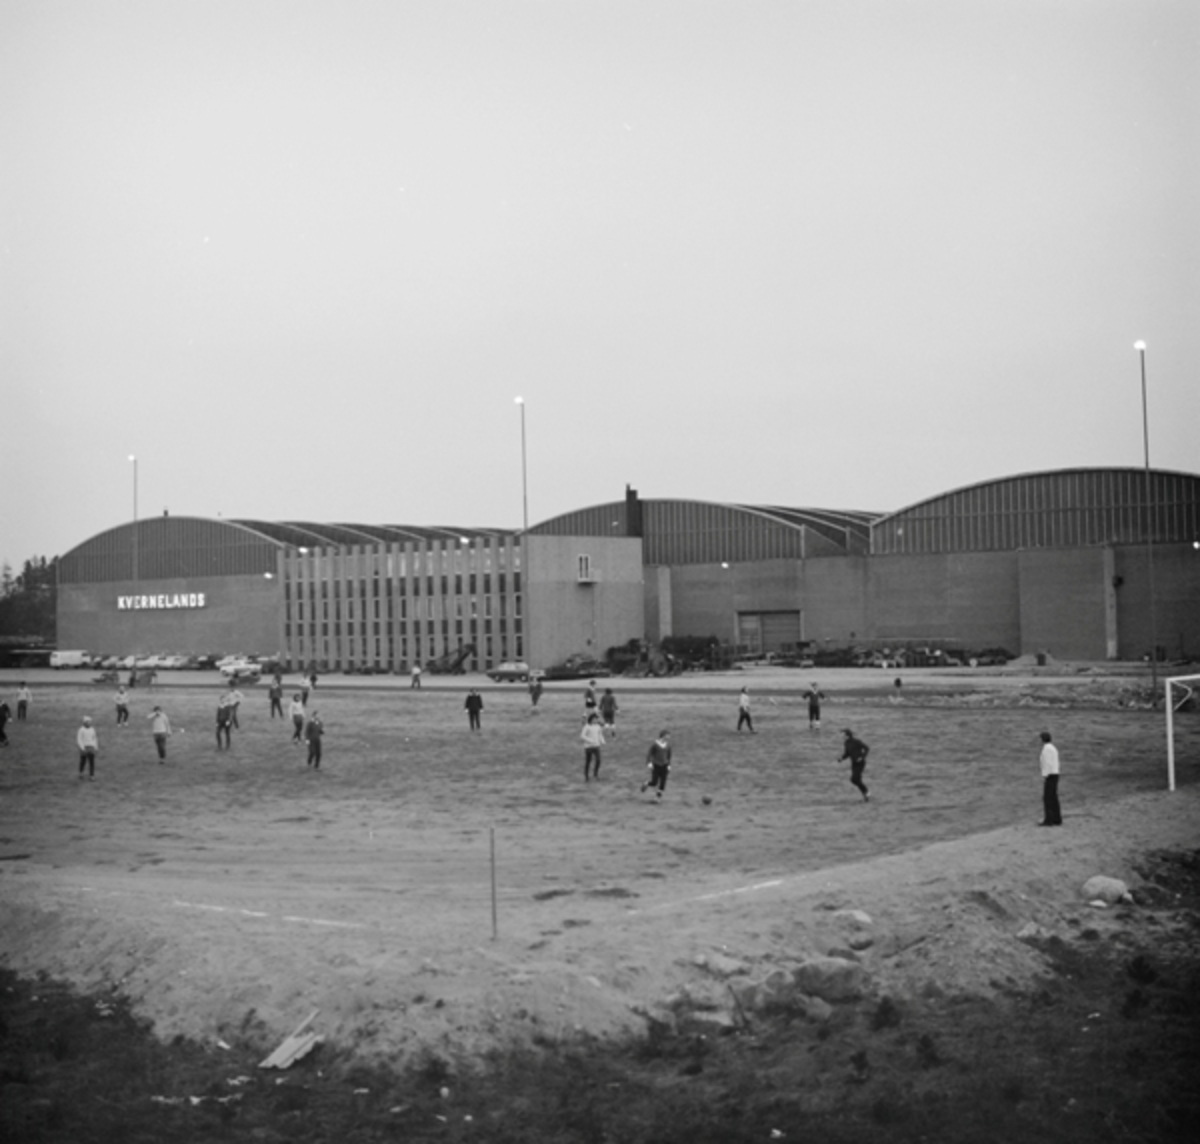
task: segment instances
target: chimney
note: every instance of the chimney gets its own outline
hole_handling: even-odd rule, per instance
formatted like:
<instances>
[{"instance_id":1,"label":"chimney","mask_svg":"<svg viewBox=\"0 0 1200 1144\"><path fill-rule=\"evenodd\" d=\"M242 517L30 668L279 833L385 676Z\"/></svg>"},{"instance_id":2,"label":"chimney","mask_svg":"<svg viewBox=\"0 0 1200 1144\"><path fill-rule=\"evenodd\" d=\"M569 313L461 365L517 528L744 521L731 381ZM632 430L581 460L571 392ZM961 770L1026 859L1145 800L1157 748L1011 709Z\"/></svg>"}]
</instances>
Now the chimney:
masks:
<instances>
[{"instance_id":1,"label":"chimney","mask_svg":"<svg viewBox=\"0 0 1200 1144\"><path fill-rule=\"evenodd\" d=\"M631 537L643 537L643 530L642 506L637 491L627 484L625 493L626 515L626 536Z\"/></svg>"}]
</instances>

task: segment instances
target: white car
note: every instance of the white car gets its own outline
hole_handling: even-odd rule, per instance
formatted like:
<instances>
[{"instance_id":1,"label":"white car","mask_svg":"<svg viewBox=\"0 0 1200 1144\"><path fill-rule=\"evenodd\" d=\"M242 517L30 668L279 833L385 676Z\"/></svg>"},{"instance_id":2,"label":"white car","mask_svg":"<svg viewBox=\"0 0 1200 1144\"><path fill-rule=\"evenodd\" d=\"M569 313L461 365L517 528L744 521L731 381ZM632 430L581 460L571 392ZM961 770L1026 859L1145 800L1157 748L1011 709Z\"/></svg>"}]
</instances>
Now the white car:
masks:
<instances>
[{"instance_id":1,"label":"white car","mask_svg":"<svg viewBox=\"0 0 1200 1144\"><path fill-rule=\"evenodd\" d=\"M179 670L184 668L187 663L187 657L180 655L167 655L160 658L159 669L172 670Z\"/></svg>"},{"instance_id":2,"label":"white car","mask_svg":"<svg viewBox=\"0 0 1200 1144\"><path fill-rule=\"evenodd\" d=\"M219 666L219 671L222 676L230 681L255 682L261 677L261 664L244 660L237 660L232 662L224 663Z\"/></svg>"}]
</instances>

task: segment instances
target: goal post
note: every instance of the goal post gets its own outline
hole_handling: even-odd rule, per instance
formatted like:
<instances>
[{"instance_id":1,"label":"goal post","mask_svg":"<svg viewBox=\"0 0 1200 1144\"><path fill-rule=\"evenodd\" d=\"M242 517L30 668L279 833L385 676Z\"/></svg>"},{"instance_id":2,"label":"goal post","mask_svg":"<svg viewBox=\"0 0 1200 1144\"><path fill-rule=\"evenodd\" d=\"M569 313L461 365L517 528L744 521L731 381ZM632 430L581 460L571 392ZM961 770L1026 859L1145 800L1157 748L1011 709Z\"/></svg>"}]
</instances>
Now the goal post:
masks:
<instances>
[{"instance_id":1,"label":"goal post","mask_svg":"<svg viewBox=\"0 0 1200 1144\"><path fill-rule=\"evenodd\" d=\"M1176 788L1175 773L1174 711L1200 690L1200 673L1184 676L1170 677L1165 680L1165 698L1167 739L1168 789L1173 792ZM1176 687L1182 693L1176 699Z\"/></svg>"}]
</instances>

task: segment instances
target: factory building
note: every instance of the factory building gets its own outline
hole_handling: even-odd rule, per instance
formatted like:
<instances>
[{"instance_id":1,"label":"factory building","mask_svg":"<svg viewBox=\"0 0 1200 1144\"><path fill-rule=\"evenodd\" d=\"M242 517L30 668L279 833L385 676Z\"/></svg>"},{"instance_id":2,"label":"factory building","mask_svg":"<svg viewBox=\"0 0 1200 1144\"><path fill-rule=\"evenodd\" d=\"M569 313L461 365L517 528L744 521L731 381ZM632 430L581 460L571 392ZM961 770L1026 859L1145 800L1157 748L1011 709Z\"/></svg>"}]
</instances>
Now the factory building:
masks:
<instances>
[{"instance_id":1,"label":"factory building","mask_svg":"<svg viewBox=\"0 0 1200 1144\"><path fill-rule=\"evenodd\" d=\"M614 502L565 514L534 528L537 534L609 535L624 530L643 536L647 638L714 635L750 654L789 650L799 643L811 648L937 646L1096 660L1142 658L1156 644L1167 659L1200 654L1200 476L1176 472L1140 469L1070 469L1017 475L948 492L893 513L846 512L671 500Z\"/></svg>"},{"instance_id":2,"label":"factory building","mask_svg":"<svg viewBox=\"0 0 1200 1144\"><path fill-rule=\"evenodd\" d=\"M222 520L163 516L118 526L79 545L58 561L58 645L101 654L222 654L277 655L296 666L313 664L325 670L371 669L399 671L470 648L462 666L481 671L510 658L553 663L576 651L598 652L642 635L643 618L641 544L627 538L543 538L496 530Z\"/></svg>"},{"instance_id":3,"label":"factory building","mask_svg":"<svg viewBox=\"0 0 1200 1144\"><path fill-rule=\"evenodd\" d=\"M643 498L628 489L624 499L570 512L523 531L161 517L125 524L83 542L58 561L58 646L100 653L267 654L325 670L401 670L464 650L466 670L483 670L512 658L547 667L574 653L601 657L610 646L674 635L714 636L749 655L816 647L932 645L968 650L995 647L1081 659L1142 658L1155 642L1168 659L1200 654L1200 476L1157 470L1120 469L1073 469L1019 475L948 492L890 514Z\"/></svg>"}]
</instances>

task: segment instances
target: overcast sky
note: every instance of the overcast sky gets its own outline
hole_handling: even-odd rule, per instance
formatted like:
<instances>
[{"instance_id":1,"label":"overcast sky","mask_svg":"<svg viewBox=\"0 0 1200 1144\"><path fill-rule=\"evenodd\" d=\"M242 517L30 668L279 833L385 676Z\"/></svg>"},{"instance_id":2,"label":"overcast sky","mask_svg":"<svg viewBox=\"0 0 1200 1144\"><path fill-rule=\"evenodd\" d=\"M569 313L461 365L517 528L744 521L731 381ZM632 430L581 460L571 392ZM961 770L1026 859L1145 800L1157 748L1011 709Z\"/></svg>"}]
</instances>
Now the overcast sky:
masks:
<instances>
[{"instance_id":1,"label":"overcast sky","mask_svg":"<svg viewBox=\"0 0 1200 1144\"><path fill-rule=\"evenodd\" d=\"M133 453L138 456L138 513L519 528L522 519L521 396L525 397L530 522L622 496L628 482L644 496L890 511L955 487L1035 469L1143 464L1137 338L1147 340L1152 464L1200 470L1200 131L1200 3L1162 0L631 0L328 0L2 0L0 18L0 559L56 554L133 517Z\"/></svg>"}]
</instances>

